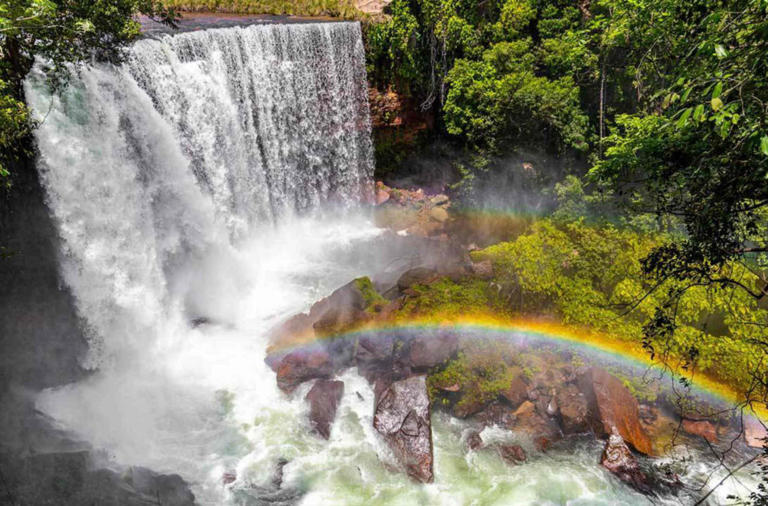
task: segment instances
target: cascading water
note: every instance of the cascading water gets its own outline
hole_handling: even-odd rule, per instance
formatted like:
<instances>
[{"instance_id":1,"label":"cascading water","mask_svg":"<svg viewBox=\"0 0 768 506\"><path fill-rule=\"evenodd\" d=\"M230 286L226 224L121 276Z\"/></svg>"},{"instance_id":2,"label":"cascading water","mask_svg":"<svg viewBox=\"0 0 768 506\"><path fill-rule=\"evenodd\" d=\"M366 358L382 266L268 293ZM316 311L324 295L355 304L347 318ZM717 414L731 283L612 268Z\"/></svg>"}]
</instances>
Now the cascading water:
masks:
<instances>
[{"instance_id":1,"label":"cascading water","mask_svg":"<svg viewBox=\"0 0 768 506\"><path fill-rule=\"evenodd\" d=\"M645 503L646 499L614 480L594 464L601 450L598 444L586 444L564 453L552 453L511 471L494 453L466 455L461 448L465 423L438 413L433 414L436 483L419 487L385 465L393 459L372 428L373 392L367 383L352 372L344 374L345 392L329 442L317 439L307 428L304 384L290 399L276 389L274 375L264 364L266 334L272 326L355 277L381 272L402 254L360 213L322 214L329 205L353 206L370 190L373 168L363 50L358 23L324 23L215 29L136 42L121 67L95 65L82 70L61 96L51 96L38 69L27 79L27 98L41 123L37 131L40 175L62 240L61 267L91 339L86 365L98 371L87 380L41 393L36 406L110 456L116 465L142 465L180 474L191 483L200 504L262 504L264 500L303 501L307 504L459 504L560 503L574 499L588 504ZM286 458L284 494L278 498L268 485L279 461ZM509 434L490 432L483 438L504 440ZM224 473L237 478L233 485L222 484Z\"/></svg>"}]
</instances>

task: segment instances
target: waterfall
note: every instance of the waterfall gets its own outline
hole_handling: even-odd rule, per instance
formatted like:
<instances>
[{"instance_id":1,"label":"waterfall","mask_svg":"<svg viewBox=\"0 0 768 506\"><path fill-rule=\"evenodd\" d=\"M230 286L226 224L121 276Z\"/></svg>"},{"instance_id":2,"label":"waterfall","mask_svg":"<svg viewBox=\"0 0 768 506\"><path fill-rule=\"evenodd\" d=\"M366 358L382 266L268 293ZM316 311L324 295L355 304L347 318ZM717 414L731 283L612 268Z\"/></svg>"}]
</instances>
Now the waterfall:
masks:
<instances>
[{"instance_id":1,"label":"waterfall","mask_svg":"<svg viewBox=\"0 0 768 506\"><path fill-rule=\"evenodd\" d=\"M62 271L75 296L79 312L91 337L91 355L85 364L95 368L105 357L119 355L121 347L151 345L174 318L194 316L203 303L190 294L190 284L212 291L210 278L220 282L222 272L206 273L211 258L236 257L233 245L253 237L266 224L279 222L294 214L306 214L328 204L350 206L370 192L373 168L363 47L359 23L319 23L315 24L263 25L207 30L138 41L128 51L122 66L92 65L77 72L67 89L55 96L48 91L42 71L36 67L26 82L27 99L40 125L36 131L41 179L62 241Z\"/></svg>"}]
</instances>

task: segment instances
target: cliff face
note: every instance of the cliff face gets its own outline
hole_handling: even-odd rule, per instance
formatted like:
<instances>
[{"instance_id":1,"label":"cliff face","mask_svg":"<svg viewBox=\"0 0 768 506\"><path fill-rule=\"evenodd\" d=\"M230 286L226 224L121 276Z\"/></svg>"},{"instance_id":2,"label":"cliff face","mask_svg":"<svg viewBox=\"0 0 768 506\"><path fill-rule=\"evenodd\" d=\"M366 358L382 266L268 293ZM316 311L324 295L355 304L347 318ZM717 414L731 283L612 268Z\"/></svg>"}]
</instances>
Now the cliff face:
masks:
<instances>
[{"instance_id":1,"label":"cliff face","mask_svg":"<svg viewBox=\"0 0 768 506\"><path fill-rule=\"evenodd\" d=\"M59 275L57 258L58 238L44 199L44 194L32 161L28 160L13 171L15 184L0 201L0 393L11 385L40 389L70 382L83 376L84 372L77 360L87 349L72 297Z\"/></svg>"}]
</instances>

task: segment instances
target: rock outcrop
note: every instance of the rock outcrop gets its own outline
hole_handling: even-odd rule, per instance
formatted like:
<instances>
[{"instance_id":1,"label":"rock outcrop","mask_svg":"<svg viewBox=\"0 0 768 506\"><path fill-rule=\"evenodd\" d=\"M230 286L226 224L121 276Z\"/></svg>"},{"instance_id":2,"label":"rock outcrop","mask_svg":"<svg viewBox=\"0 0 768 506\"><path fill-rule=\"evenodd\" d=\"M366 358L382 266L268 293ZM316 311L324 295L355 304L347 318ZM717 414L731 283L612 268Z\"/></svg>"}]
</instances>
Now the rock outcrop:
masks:
<instances>
[{"instance_id":1,"label":"rock outcrop","mask_svg":"<svg viewBox=\"0 0 768 506\"><path fill-rule=\"evenodd\" d=\"M650 486L648 477L640 468L636 459L622 438L617 432L613 432L609 437L601 458L601 465L629 485L644 493L650 493Z\"/></svg>"},{"instance_id":2,"label":"rock outcrop","mask_svg":"<svg viewBox=\"0 0 768 506\"><path fill-rule=\"evenodd\" d=\"M653 454L653 447L650 439L640 422L637 401L628 389L623 385L621 381L604 370L599 368L591 368L579 378L579 386L586 399L589 410L591 428L597 435L603 437L612 435L614 427L620 436L636 450L647 455Z\"/></svg>"},{"instance_id":3,"label":"rock outcrop","mask_svg":"<svg viewBox=\"0 0 768 506\"><path fill-rule=\"evenodd\" d=\"M682 419L682 426L687 433L701 437L712 443L717 442L718 438L716 426L712 422L704 420L696 420Z\"/></svg>"},{"instance_id":4,"label":"rock outcrop","mask_svg":"<svg viewBox=\"0 0 768 506\"><path fill-rule=\"evenodd\" d=\"M310 410L309 417L312 428L315 432L325 439L329 439L331 431L331 427L336 415L337 409L343 395L344 389L344 384L342 381L321 379L316 381L308 393L306 399L310 405Z\"/></svg>"},{"instance_id":5,"label":"rock outcrop","mask_svg":"<svg viewBox=\"0 0 768 506\"><path fill-rule=\"evenodd\" d=\"M754 417L745 415L743 421L744 438L747 445L754 448L761 448L766 445L768 445L768 429L766 429L766 425Z\"/></svg>"},{"instance_id":6,"label":"rock outcrop","mask_svg":"<svg viewBox=\"0 0 768 506\"><path fill-rule=\"evenodd\" d=\"M329 378L333 373L333 367L330 355L323 349L302 349L290 353L284 356L279 362L276 367L277 379L277 384L280 389L287 393L293 392L297 386L303 382L313 379L320 378Z\"/></svg>"},{"instance_id":7,"label":"rock outcrop","mask_svg":"<svg viewBox=\"0 0 768 506\"><path fill-rule=\"evenodd\" d=\"M425 376L415 376L404 380L394 382L382 392L376 405L373 424L375 429L382 434L398 461L405 469L408 475L421 482L428 483L433 481L433 460L429 398L427 393Z\"/></svg>"}]
</instances>

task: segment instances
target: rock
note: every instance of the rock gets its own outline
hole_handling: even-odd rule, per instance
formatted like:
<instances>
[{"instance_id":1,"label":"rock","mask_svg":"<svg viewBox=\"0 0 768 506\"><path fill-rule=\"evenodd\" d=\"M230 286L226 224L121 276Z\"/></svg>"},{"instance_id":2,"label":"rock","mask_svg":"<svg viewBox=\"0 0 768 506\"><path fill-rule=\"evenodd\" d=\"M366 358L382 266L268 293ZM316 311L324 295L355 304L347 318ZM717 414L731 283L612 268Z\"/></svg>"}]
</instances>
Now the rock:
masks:
<instances>
[{"instance_id":1,"label":"rock","mask_svg":"<svg viewBox=\"0 0 768 506\"><path fill-rule=\"evenodd\" d=\"M610 435L615 427L619 435L636 450L647 455L653 454L653 448L650 438L639 422L638 402L620 380L600 368L593 367L579 377L579 387L586 399L589 412L589 419L592 430L599 436L604 437Z\"/></svg>"},{"instance_id":2,"label":"rock","mask_svg":"<svg viewBox=\"0 0 768 506\"><path fill-rule=\"evenodd\" d=\"M647 475L640 469L636 459L620 435L614 431L609 437L601 458L601 465L629 485L644 493L648 493L651 491Z\"/></svg>"},{"instance_id":3,"label":"rock","mask_svg":"<svg viewBox=\"0 0 768 506\"><path fill-rule=\"evenodd\" d=\"M520 463L525 462L526 458L525 452L521 446L512 444L514 445L499 445L498 448L499 453L506 462L514 465Z\"/></svg>"},{"instance_id":4,"label":"rock","mask_svg":"<svg viewBox=\"0 0 768 506\"><path fill-rule=\"evenodd\" d=\"M448 220L449 216L448 212L442 207L433 207L429 212L430 218L440 223L444 223Z\"/></svg>"},{"instance_id":5,"label":"rock","mask_svg":"<svg viewBox=\"0 0 768 506\"><path fill-rule=\"evenodd\" d=\"M421 482L428 483L433 482L433 461L429 398L427 393L425 376L415 376L410 378L392 383L381 395L376 405L373 423L375 429L382 434L400 464L404 466L408 475Z\"/></svg>"},{"instance_id":6,"label":"rock","mask_svg":"<svg viewBox=\"0 0 768 506\"><path fill-rule=\"evenodd\" d=\"M317 302L311 307L309 316L312 321L315 333L319 336L338 334L350 329L361 323L370 319L370 315L365 312L366 306L366 298L360 287L360 280L356 279L337 289L329 296Z\"/></svg>"},{"instance_id":7,"label":"rock","mask_svg":"<svg viewBox=\"0 0 768 506\"><path fill-rule=\"evenodd\" d=\"M492 262L489 260L485 260L480 262L475 262L471 264L471 270L473 274L477 277L481 279L492 279L494 274Z\"/></svg>"},{"instance_id":8,"label":"rock","mask_svg":"<svg viewBox=\"0 0 768 506\"><path fill-rule=\"evenodd\" d=\"M502 428L509 429L513 427L516 419L513 410L506 406L500 403L492 403L484 409L473 416L473 419L478 421L484 426L497 426Z\"/></svg>"},{"instance_id":9,"label":"rock","mask_svg":"<svg viewBox=\"0 0 768 506\"><path fill-rule=\"evenodd\" d=\"M464 394L459 402L454 405L452 411L453 415L459 418L466 418L483 410L488 404L488 402L476 397L474 399Z\"/></svg>"},{"instance_id":10,"label":"rock","mask_svg":"<svg viewBox=\"0 0 768 506\"><path fill-rule=\"evenodd\" d=\"M530 401L525 401L514 412L514 420L511 429L526 434L534 443L538 450L545 450L554 442L560 440L562 436L559 428L556 422L551 418L544 415L537 411L535 405Z\"/></svg>"},{"instance_id":11,"label":"rock","mask_svg":"<svg viewBox=\"0 0 768 506\"><path fill-rule=\"evenodd\" d=\"M588 432L590 429L589 417L587 401L583 393L574 385L567 385L557 391L557 399L559 407L561 426L564 433L569 434Z\"/></svg>"},{"instance_id":12,"label":"rock","mask_svg":"<svg viewBox=\"0 0 768 506\"><path fill-rule=\"evenodd\" d=\"M458 347L458 339L455 333L443 333L435 336L427 336L414 338L410 343L409 357L410 365L414 370L424 372L448 360L456 354Z\"/></svg>"},{"instance_id":13,"label":"rock","mask_svg":"<svg viewBox=\"0 0 768 506\"><path fill-rule=\"evenodd\" d=\"M329 355L324 349L304 349L294 351L286 355L280 362L277 368L277 381L278 387L286 393L290 393L300 384L305 381L318 378L329 378L333 372L333 366Z\"/></svg>"},{"instance_id":14,"label":"rock","mask_svg":"<svg viewBox=\"0 0 768 506\"><path fill-rule=\"evenodd\" d=\"M683 429L690 434L696 435L701 437L712 443L716 442L718 439L717 434L717 430L714 424L708 421L700 420L696 421L687 419L682 419L682 425Z\"/></svg>"},{"instance_id":15,"label":"rock","mask_svg":"<svg viewBox=\"0 0 768 506\"><path fill-rule=\"evenodd\" d=\"M745 443L749 446L755 448L761 448L765 445L768 445L768 431L765 425L755 418L751 416L745 415L743 418L743 426Z\"/></svg>"},{"instance_id":16,"label":"rock","mask_svg":"<svg viewBox=\"0 0 768 506\"><path fill-rule=\"evenodd\" d=\"M236 471L228 471L223 473L222 478L222 484L227 485L233 483L237 480L237 476Z\"/></svg>"},{"instance_id":17,"label":"rock","mask_svg":"<svg viewBox=\"0 0 768 506\"><path fill-rule=\"evenodd\" d=\"M501 392L501 396L510 403L511 407L516 407L522 404L528 397L528 387L521 376L516 376L511 382L508 388L507 388Z\"/></svg>"},{"instance_id":18,"label":"rock","mask_svg":"<svg viewBox=\"0 0 768 506\"><path fill-rule=\"evenodd\" d=\"M269 331L270 341L274 344L280 344L288 342L309 340L314 338L314 331L312 327L315 320L306 313L300 313L291 317L276 327Z\"/></svg>"},{"instance_id":19,"label":"rock","mask_svg":"<svg viewBox=\"0 0 768 506\"><path fill-rule=\"evenodd\" d=\"M401 275L397 282L398 289L403 292L415 284L428 284L438 279L439 275L436 270L423 267L418 267L410 269Z\"/></svg>"},{"instance_id":20,"label":"rock","mask_svg":"<svg viewBox=\"0 0 768 506\"><path fill-rule=\"evenodd\" d=\"M481 448L484 444L479 432L475 431L471 431L468 435L466 439L466 445L469 450L475 450Z\"/></svg>"},{"instance_id":21,"label":"rock","mask_svg":"<svg viewBox=\"0 0 768 506\"><path fill-rule=\"evenodd\" d=\"M376 205L380 205L386 202L390 199L390 193L384 189L379 187L376 191L375 200Z\"/></svg>"},{"instance_id":22,"label":"rock","mask_svg":"<svg viewBox=\"0 0 768 506\"><path fill-rule=\"evenodd\" d=\"M377 333L370 335L363 335L358 339L355 351L355 359L358 369L358 373L372 383L378 378L391 375L394 349L394 337L389 334L382 334Z\"/></svg>"},{"instance_id":23,"label":"rock","mask_svg":"<svg viewBox=\"0 0 768 506\"><path fill-rule=\"evenodd\" d=\"M430 203L434 206L443 206L449 204L449 197L443 194L439 194L432 197L431 196Z\"/></svg>"},{"instance_id":24,"label":"rock","mask_svg":"<svg viewBox=\"0 0 768 506\"><path fill-rule=\"evenodd\" d=\"M331 430L331 426L334 420L339 403L343 395L344 385L343 381L321 379L316 381L308 393L306 399L310 404L310 423L314 431L325 439L329 439Z\"/></svg>"}]
</instances>

